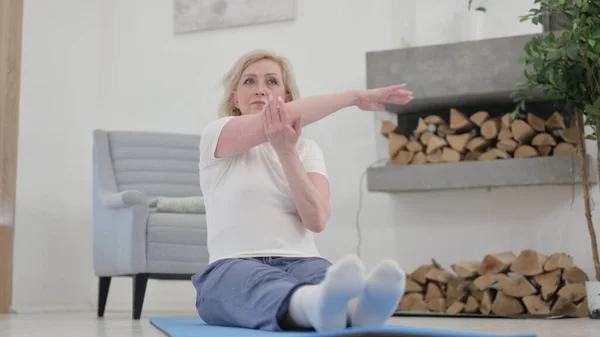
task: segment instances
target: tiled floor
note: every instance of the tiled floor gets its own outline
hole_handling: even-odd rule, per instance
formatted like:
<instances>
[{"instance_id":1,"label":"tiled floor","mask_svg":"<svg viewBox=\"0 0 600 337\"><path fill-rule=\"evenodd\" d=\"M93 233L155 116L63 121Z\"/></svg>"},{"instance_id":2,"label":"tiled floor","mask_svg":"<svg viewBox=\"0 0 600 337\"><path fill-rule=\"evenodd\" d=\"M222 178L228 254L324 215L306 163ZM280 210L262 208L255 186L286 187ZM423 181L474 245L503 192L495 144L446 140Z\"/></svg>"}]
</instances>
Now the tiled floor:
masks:
<instances>
[{"instance_id":1,"label":"tiled floor","mask_svg":"<svg viewBox=\"0 0 600 337\"><path fill-rule=\"evenodd\" d=\"M149 312L144 314L140 321L132 321L129 313L124 312L114 313L107 313L103 319L97 319L93 312L80 312L76 313L24 314L0 315L0 337L33 337L42 336L75 337L87 336L92 337L135 337L139 336L156 337L167 337L149 323L149 317L193 317L194 313L173 313ZM390 324L490 333L507 334L534 333L541 337L600 337L600 321L591 320L586 318L580 319L550 320L513 320L491 319L421 318L401 318L395 317L390 320Z\"/></svg>"}]
</instances>

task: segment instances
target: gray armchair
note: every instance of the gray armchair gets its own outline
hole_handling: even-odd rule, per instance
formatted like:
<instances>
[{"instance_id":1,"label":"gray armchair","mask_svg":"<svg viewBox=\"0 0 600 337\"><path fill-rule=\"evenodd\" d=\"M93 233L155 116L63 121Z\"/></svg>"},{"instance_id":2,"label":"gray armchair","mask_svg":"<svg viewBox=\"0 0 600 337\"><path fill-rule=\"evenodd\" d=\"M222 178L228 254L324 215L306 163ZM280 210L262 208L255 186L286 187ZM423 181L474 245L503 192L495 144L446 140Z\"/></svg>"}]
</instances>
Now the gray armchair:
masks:
<instances>
[{"instance_id":1,"label":"gray armchair","mask_svg":"<svg viewBox=\"0 0 600 337\"><path fill-rule=\"evenodd\" d=\"M93 135L93 259L95 275L99 278L98 317L103 317L112 276L127 276L133 278L133 319L140 319L148 278L189 280L192 275L201 271L208 265L208 253L206 245L206 216L200 211L193 212L156 210L150 205L159 198L184 199L201 198L198 169L200 136L180 134L151 132L94 130Z\"/></svg>"}]
</instances>

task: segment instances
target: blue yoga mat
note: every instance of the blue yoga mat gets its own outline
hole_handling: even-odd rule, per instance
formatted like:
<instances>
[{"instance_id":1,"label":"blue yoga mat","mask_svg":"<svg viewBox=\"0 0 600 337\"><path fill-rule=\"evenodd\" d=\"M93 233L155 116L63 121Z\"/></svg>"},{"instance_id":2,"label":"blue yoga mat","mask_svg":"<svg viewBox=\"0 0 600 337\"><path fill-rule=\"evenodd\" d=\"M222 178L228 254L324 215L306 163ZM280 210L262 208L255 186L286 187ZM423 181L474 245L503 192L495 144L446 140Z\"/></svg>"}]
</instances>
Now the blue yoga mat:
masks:
<instances>
[{"instance_id":1,"label":"blue yoga mat","mask_svg":"<svg viewBox=\"0 0 600 337\"><path fill-rule=\"evenodd\" d=\"M388 325L377 328L349 328L337 331L328 332L294 331L277 332L249 329L214 326L204 324L201 320L194 318L153 318L149 320L154 326L170 337L271 337L275 336L290 337L371 337L379 336L392 337L536 337L536 334L521 334L505 335L465 332L437 329L431 329L401 326Z\"/></svg>"}]
</instances>

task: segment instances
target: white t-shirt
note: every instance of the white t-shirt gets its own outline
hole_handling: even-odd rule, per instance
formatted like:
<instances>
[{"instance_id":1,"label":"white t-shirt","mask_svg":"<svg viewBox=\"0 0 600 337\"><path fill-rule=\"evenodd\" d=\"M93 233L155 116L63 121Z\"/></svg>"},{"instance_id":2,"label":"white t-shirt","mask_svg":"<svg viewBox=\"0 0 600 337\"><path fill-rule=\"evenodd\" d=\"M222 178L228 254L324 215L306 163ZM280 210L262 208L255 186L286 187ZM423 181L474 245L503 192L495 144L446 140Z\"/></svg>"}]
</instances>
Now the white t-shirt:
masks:
<instances>
[{"instance_id":1,"label":"white t-shirt","mask_svg":"<svg viewBox=\"0 0 600 337\"><path fill-rule=\"evenodd\" d=\"M200 185L206 206L207 226L207 243L209 255L209 263L225 258L274 256L299 257L321 256L312 237L314 233L302 226L300 217L293 201L287 180L277 155L269 142L258 145L239 155L219 158L215 158L214 154L220 133L227 122L236 117L222 117L208 125L201 134L199 167L200 171ZM300 138L297 146L300 159L307 172L317 172L327 177L322 151L314 141Z\"/></svg>"}]
</instances>

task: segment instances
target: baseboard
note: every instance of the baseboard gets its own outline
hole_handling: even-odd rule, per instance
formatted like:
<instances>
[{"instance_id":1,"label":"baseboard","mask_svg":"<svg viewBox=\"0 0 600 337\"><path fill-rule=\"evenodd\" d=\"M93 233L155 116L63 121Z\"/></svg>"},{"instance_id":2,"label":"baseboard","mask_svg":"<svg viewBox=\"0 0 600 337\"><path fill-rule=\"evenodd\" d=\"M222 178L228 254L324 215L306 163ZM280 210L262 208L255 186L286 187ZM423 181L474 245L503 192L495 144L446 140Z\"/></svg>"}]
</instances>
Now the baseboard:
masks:
<instances>
[{"instance_id":1,"label":"baseboard","mask_svg":"<svg viewBox=\"0 0 600 337\"><path fill-rule=\"evenodd\" d=\"M81 312L94 312L95 308L88 306L81 306L77 305L69 306L29 306L17 306L12 308L13 313L20 314L28 314L51 313L58 313Z\"/></svg>"},{"instance_id":2,"label":"baseboard","mask_svg":"<svg viewBox=\"0 0 600 337\"><path fill-rule=\"evenodd\" d=\"M77 305L68 306L70 305L54 306L30 306L32 305L17 306L12 308L11 312L17 314L31 314L54 313L71 313L75 312L82 313L89 313L95 316L97 308L96 308L95 304L87 306ZM195 313L195 308L184 308L180 305L169 306L168 304L165 306L158 307L150 306L144 306L143 313L152 312L156 312L189 313ZM131 304L117 304L115 305L107 305L105 314L110 315L110 313L132 313L132 308Z\"/></svg>"}]
</instances>

